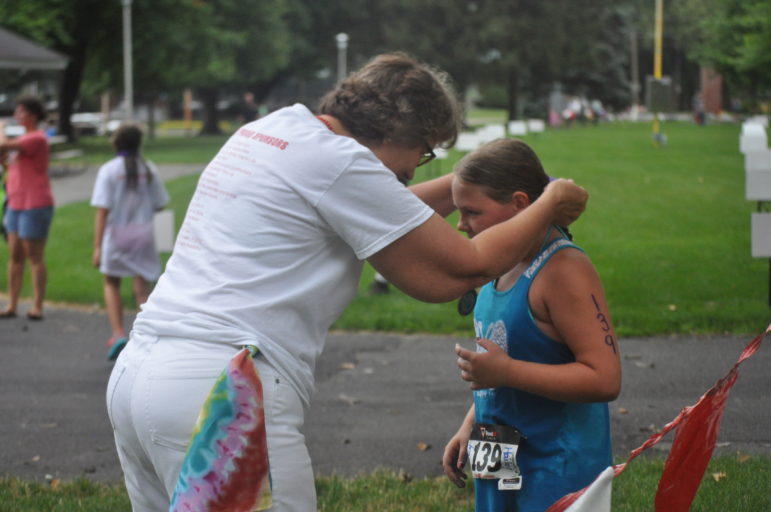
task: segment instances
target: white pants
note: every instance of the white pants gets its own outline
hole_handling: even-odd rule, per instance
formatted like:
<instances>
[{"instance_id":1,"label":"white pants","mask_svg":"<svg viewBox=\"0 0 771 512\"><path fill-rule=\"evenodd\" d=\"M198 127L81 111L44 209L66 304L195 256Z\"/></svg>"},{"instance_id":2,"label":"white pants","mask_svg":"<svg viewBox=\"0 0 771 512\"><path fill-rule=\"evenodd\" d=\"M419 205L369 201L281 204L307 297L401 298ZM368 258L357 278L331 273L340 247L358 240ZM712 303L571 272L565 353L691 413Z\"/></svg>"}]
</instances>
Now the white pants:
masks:
<instances>
[{"instance_id":1,"label":"white pants","mask_svg":"<svg viewBox=\"0 0 771 512\"><path fill-rule=\"evenodd\" d=\"M189 441L200 410L216 379L237 351L234 346L176 338L149 336L132 333L131 339L117 360L107 387L107 407L128 492L134 512L164 512L168 510ZM316 510L316 497L311 462L301 430L305 412L301 399L289 383L259 354L254 360L263 385L268 449L274 512L294 511L305 512Z\"/></svg>"}]
</instances>

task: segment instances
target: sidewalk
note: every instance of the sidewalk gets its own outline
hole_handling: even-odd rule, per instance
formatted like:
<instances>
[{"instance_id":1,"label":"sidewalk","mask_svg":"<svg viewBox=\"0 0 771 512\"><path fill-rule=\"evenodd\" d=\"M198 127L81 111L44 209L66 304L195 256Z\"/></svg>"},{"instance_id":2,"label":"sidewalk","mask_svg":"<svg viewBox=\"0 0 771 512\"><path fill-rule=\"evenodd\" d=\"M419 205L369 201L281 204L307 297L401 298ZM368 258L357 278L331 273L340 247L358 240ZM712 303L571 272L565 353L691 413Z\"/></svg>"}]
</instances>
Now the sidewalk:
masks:
<instances>
[{"instance_id":1,"label":"sidewalk","mask_svg":"<svg viewBox=\"0 0 771 512\"><path fill-rule=\"evenodd\" d=\"M380 468L401 469L416 477L440 475L442 450L470 405L471 396L455 366L454 343L459 342L471 347L470 340L442 336L345 333L332 333L317 367L317 387L305 431L316 474L352 475ZM119 481L121 474L107 417L104 392L112 365L105 358L104 338L108 323L104 312L48 307L43 322L30 322L23 317L0 322L0 460L0 474L41 481L47 476L69 479L83 475L97 481ZM621 396L610 405L615 454L621 458L676 416L682 407L691 405L730 369L752 336L724 337L621 339L624 379ZM739 378L729 398L720 433L718 453L771 453L771 372L771 347L765 346L741 367ZM672 439L668 437L656 448L666 450Z\"/></svg>"},{"instance_id":2,"label":"sidewalk","mask_svg":"<svg viewBox=\"0 0 771 512\"><path fill-rule=\"evenodd\" d=\"M61 206L69 203L86 200L90 199L97 173L100 165L90 165L86 171L81 174L75 175L68 175L52 178L51 182L56 206ZM202 171L205 166L201 164L169 164L165 165L158 165L159 172L163 182L182 176L197 173Z\"/></svg>"},{"instance_id":3,"label":"sidewalk","mask_svg":"<svg viewBox=\"0 0 771 512\"><path fill-rule=\"evenodd\" d=\"M453 347L457 341L471 348L471 340L441 336L374 333L332 333L317 366L317 386L306 427L306 436L316 474L353 475L382 467L404 471L416 477L440 475L443 447L460 423L471 402L471 393L458 375ZM100 481L119 481L122 477L107 416L104 391L113 364L107 361L104 343L109 331L105 312L96 309L47 306L44 322L29 322L23 315L28 304L22 304L20 318L0 321L0 469L0 474L41 481L47 477L70 479L81 476ZM734 336L635 338L621 339L623 382L621 396L610 405L614 450L620 460L678 414L683 407L691 405L731 368L752 336ZM742 365L723 417L717 453L771 454L771 347L768 339L755 356ZM90 198L96 167L81 175L59 178L52 181L58 205ZM163 180L201 171L200 166L160 166ZM653 448L663 455L671 444L673 433Z\"/></svg>"}]
</instances>

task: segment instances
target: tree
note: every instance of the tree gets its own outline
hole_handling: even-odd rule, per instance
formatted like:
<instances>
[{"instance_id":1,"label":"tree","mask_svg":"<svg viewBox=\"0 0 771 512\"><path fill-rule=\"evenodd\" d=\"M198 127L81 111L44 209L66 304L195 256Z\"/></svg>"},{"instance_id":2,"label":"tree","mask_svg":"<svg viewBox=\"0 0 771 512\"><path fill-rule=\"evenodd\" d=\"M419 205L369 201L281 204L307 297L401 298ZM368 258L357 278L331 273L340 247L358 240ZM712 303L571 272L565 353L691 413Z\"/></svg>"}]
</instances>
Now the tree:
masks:
<instances>
[{"instance_id":1,"label":"tree","mask_svg":"<svg viewBox=\"0 0 771 512\"><path fill-rule=\"evenodd\" d=\"M0 3L0 18L3 24L43 44L68 56L70 60L63 74L58 97L58 132L72 138L74 134L70 120L79 92L84 72L91 50L102 45L113 44L115 34L120 34L120 6L118 2L110 2L102 0L6 0Z\"/></svg>"},{"instance_id":2,"label":"tree","mask_svg":"<svg viewBox=\"0 0 771 512\"><path fill-rule=\"evenodd\" d=\"M477 3L464 0L391 0L378 3L382 9L382 40L376 48L380 51L390 51L402 49L450 74L461 93L476 80L481 63L480 32L484 23Z\"/></svg>"},{"instance_id":3,"label":"tree","mask_svg":"<svg viewBox=\"0 0 771 512\"><path fill-rule=\"evenodd\" d=\"M612 98L616 101L622 90L626 88L627 78L618 68L626 70L627 52L619 52L618 43L623 37L622 15L615 6L589 0L552 0L548 2L535 2L531 0L489 0L478 2L481 15L486 22L483 26L481 35L482 47L487 49L485 67L489 77L505 84L509 119L516 119L522 112L521 98L524 94L537 98L544 98L555 82L562 82L574 90L589 93L604 100Z\"/></svg>"},{"instance_id":4,"label":"tree","mask_svg":"<svg viewBox=\"0 0 771 512\"><path fill-rule=\"evenodd\" d=\"M188 41L193 51L188 55L194 58L187 71L186 78L190 83L195 84L204 106L204 124L201 133L219 133L217 103L221 89L245 88L252 84L271 78L288 64L291 51L291 35L284 20L287 10L287 3L282 0L267 2L259 0L212 0L206 3L198 1L201 8L196 31L200 36Z\"/></svg>"},{"instance_id":5,"label":"tree","mask_svg":"<svg viewBox=\"0 0 771 512\"><path fill-rule=\"evenodd\" d=\"M266 2L259 0L132 0L134 80L138 98L151 102L161 92L196 85L205 105L204 132L218 132L216 102L220 90L237 88L269 78L288 63L291 37L282 17L286 14L286 2L282 0ZM106 87L119 87L122 82L122 18L120 2L103 0L6 0L0 4L0 18L4 24L68 56L71 60L64 73L59 95L59 132L73 136L70 120L84 77Z\"/></svg>"},{"instance_id":6,"label":"tree","mask_svg":"<svg viewBox=\"0 0 771 512\"><path fill-rule=\"evenodd\" d=\"M771 4L766 0L684 0L676 6L674 13L683 27L682 39L688 43L689 55L704 65L712 67L721 73L730 85L747 96L754 107L760 100L767 99L771 88Z\"/></svg>"}]
</instances>

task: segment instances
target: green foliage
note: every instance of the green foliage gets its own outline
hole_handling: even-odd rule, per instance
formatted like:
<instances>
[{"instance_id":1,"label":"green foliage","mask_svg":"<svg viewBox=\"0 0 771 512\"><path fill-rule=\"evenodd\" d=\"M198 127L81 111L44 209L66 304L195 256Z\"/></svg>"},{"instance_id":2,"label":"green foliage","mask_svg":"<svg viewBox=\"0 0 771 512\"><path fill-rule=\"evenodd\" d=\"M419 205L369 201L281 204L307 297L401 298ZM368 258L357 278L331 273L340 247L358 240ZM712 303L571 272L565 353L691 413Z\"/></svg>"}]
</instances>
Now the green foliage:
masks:
<instances>
[{"instance_id":1,"label":"green foliage","mask_svg":"<svg viewBox=\"0 0 771 512\"><path fill-rule=\"evenodd\" d=\"M687 41L691 55L705 65L713 67L725 76L734 87L748 95L755 101L768 100L771 92L771 4L766 0L685 0L675 4L675 18L682 26L682 37Z\"/></svg>"},{"instance_id":2,"label":"green foliage","mask_svg":"<svg viewBox=\"0 0 771 512\"><path fill-rule=\"evenodd\" d=\"M323 476L316 478L318 510L322 512L462 512L474 509L473 481L464 489L455 488L446 477L414 479L405 474L382 470L354 478ZM106 485L81 479L71 482L43 484L22 481L14 478L0 478L0 505L6 510L17 512L37 512L43 510L50 512L128 512L131 508L123 484ZM752 511L770 510L771 502L767 489L771 470L771 457L737 455L718 457L710 462L690 510L694 512L703 512L743 510ZM612 508L614 512L635 512L653 509L653 501L664 462L661 458L648 459L642 456L630 463L628 467L613 483Z\"/></svg>"}]
</instances>

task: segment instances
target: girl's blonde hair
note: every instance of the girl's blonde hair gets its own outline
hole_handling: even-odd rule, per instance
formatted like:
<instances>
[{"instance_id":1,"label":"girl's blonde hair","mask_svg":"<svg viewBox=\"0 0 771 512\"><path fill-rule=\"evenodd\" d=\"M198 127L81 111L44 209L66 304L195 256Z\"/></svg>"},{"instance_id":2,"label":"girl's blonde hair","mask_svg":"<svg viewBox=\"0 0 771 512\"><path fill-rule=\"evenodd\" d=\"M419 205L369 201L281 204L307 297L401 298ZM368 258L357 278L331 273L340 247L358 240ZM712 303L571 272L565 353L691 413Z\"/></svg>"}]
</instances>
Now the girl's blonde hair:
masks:
<instances>
[{"instance_id":1,"label":"girl's blonde hair","mask_svg":"<svg viewBox=\"0 0 771 512\"><path fill-rule=\"evenodd\" d=\"M510 200L513 193L519 191L525 192L532 203L540 196L550 179L544 170L539 158L531 148L521 140L510 138L493 140L463 157L455 166L454 173L460 178L467 182L479 185L484 187L488 196L496 201L503 202Z\"/></svg>"}]
</instances>

